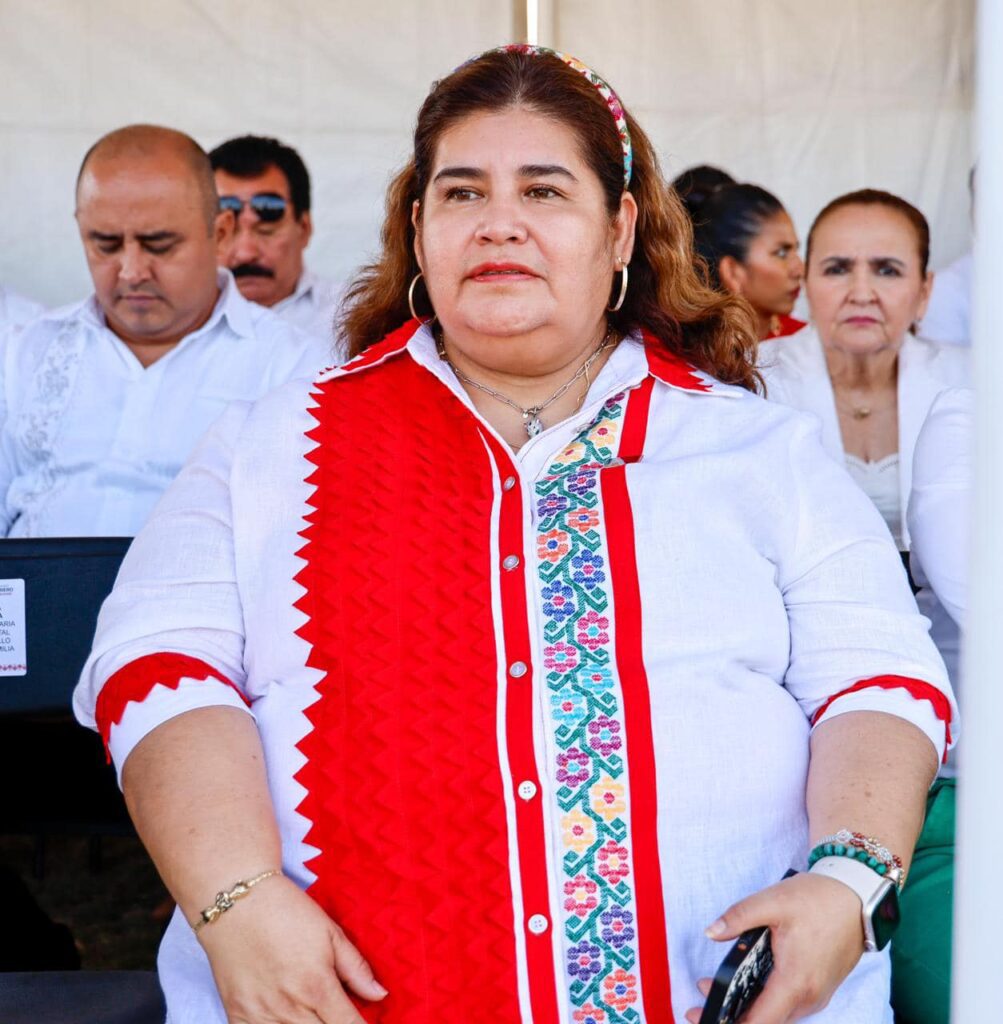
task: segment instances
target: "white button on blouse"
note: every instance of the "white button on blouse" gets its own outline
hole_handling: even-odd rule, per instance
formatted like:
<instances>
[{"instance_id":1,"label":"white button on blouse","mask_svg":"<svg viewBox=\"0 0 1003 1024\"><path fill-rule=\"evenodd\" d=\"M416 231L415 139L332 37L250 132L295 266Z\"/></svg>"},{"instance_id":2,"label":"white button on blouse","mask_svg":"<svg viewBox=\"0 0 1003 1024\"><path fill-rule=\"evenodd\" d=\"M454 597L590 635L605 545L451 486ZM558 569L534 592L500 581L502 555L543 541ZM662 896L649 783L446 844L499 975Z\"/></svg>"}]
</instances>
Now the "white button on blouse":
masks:
<instances>
[{"instance_id":1,"label":"white button on blouse","mask_svg":"<svg viewBox=\"0 0 1003 1024\"><path fill-rule=\"evenodd\" d=\"M517 791L520 798L526 801L530 800L537 794L537 785L531 781L527 780L520 783Z\"/></svg>"}]
</instances>

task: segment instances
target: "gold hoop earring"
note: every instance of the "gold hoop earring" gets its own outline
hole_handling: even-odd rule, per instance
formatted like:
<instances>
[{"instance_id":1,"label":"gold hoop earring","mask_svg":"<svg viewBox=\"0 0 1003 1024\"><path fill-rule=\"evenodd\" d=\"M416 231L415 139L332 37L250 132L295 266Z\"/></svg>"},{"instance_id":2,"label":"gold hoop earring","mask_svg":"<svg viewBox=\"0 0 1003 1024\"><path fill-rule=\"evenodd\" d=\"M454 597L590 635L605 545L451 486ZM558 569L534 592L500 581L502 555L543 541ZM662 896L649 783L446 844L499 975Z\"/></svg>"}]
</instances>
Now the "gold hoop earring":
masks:
<instances>
[{"instance_id":1,"label":"gold hoop earring","mask_svg":"<svg viewBox=\"0 0 1003 1024\"><path fill-rule=\"evenodd\" d=\"M415 275L410 284L408 291L408 304L412 317L424 325L430 325L435 322L437 316L433 313L428 319L423 320L416 311L414 303L414 291L419 280L423 277L423 273L421 272Z\"/></svg>"},{"instance_id":2,"label":"gold hoop earring","mask_svg":"<svg viewBox=\"0 0 1003 1024\"><path fill-rule=\"evenodd\" d=\"M620 263L621 283L619 294L615 304L607 307L607 310L614 313L620 310L623 305L627 293L629 276L628 273L628 266L624 261L622 257L618 257L618 262Z\"/></svg>"}]
</instances>

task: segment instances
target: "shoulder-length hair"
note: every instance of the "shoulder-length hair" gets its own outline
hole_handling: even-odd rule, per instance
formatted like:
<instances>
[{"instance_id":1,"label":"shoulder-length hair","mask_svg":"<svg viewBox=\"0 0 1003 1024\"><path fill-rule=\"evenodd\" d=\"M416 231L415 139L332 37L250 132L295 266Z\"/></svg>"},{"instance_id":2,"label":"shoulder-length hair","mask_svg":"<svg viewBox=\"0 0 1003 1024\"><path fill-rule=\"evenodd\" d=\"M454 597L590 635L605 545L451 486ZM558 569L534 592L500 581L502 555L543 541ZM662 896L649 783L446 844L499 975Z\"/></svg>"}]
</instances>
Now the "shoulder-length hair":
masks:
<instances>
[{"instance_id":1,"label":"shoulder-length hair","mask_svg":"<svg viewBox=\"0 0 1003 1024\"><path fill-rule=\"evenodd\" d=\"M431 173L439 139L445 131L469 115L521 106L567 125L578 138L584 159L600 180L611 220L618 213L624 188L623 153L616 123L600 93L584 76L554 55L503 50L486 52L434 84L418 114L412 158L393 179L388 190L380 258L364 268L349 290L340 326L352 355L358 354L410 318L407 294L410 281L420 271L414 255L413 203L423 198ZM757 391L761 381L755 369L756 334L751 310L743 299L711 289L700 266L694 266L691 223L675 191L666 183L649 139L631 115L625 112L633 150L633 168L629 188L638 208L634 250L629 265L629 289L621 310L609 315L611 327L623 334L643 328L660 340L670 351L722 381Z\"/></svg>"}]
</instances>

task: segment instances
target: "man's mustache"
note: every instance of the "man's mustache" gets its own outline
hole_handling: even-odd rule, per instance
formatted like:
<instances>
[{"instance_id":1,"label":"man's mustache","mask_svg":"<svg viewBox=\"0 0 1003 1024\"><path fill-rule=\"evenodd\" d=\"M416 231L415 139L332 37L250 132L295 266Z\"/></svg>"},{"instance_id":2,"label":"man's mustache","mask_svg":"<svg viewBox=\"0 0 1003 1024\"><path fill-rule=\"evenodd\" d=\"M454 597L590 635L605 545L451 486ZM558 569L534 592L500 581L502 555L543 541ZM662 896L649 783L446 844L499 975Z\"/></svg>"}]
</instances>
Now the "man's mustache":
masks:
<instances>
[{"instance_id":1,"label":"man's mustache","mask_svg":"<svg viewBox=\"0 0 1003 1024\"><path fill-rule=\"evenodd\" d=\"M231 268L231 272L235 278L250 277L259 277L272 278L275 276L273 270L258 264L252 263L244 263Z\"/></svg>"}]
</instances>

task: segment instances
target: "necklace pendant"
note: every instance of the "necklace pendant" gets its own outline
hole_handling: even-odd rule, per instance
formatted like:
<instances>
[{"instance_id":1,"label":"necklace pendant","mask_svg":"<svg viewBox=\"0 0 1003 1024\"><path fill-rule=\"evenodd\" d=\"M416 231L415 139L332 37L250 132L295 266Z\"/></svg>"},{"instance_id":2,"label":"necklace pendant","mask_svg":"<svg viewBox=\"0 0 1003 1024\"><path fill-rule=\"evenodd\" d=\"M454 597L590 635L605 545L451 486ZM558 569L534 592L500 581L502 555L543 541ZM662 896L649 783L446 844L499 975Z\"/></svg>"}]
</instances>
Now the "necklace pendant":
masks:
<instances>
[{"instance_id":1,"label":"necklace pendant","mask_svg":"<svg viewBox=\"0 0 1003 1024\"><path fill-rule=\"evenodd\" d=\"M533 438L539 434L544 430L544 426L538 414L532 416L524 415L524 423L527 434L529 438Z\"/></svg>"},{"instance_id":2,"label":"necklace pendant","mask_svg":"<svg viewBox=\"0 0 1003 1024\"><path fill-rule=\"evenodd\" d=\"M868 407L858 407L853 410L853 415L854 419L859 420L865 419L871 415L872 409Z\"/></svg>"}]
</instances>

